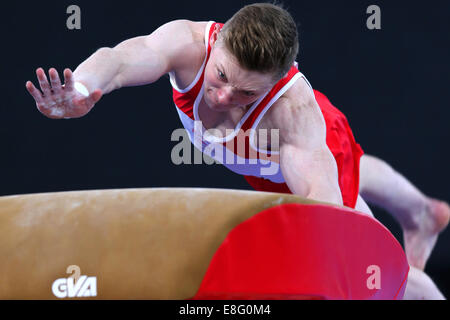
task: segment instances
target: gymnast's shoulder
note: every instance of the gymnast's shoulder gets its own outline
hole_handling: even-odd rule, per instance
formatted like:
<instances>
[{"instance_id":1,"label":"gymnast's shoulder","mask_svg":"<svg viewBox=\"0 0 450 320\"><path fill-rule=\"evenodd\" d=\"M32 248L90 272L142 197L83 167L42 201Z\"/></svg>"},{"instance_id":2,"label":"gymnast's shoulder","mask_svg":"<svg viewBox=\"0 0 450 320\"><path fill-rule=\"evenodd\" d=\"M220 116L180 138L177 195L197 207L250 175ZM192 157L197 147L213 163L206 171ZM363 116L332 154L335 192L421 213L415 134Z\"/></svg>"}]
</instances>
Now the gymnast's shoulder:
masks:
<instances>
[{"instance_id":1,"label":"gymnast's shoulder","mask_svg":"<svg viewBox=\"0 0 450 320\"><path fill-rule=\"evenodd\" d=\"M201 64L205 55L205 32L208 22L199 22L179 19L181 20L175 20L165 23L155 30L147 37L146 41L148 45L157 51L162 52L171 62L173 69L184 69L187 67L194 65Z\"/></svg>"}]
</instances>

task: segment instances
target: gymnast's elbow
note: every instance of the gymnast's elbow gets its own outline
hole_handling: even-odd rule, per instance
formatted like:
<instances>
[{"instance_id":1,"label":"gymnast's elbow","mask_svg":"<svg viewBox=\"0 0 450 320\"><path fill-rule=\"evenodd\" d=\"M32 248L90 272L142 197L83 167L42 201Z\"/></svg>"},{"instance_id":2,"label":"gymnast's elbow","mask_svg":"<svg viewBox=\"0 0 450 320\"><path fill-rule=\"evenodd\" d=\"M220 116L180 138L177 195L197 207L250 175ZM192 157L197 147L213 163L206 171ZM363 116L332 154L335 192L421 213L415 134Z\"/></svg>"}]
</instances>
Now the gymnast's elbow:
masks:
<instances>
[{"instance_id":1,"label":"gymnast's elbow","mask_svg":"<svg viewBox=\"0 0 450 320\"><path fill-rule=\"evenodd\" d=\"M316 201L328 203L334 205L343 206L343 201L341 192L339 186L335 187L334 184L324 183L326 184L320 184L311 186L308 191L310 191L306 194L306 198L311 199Z\"/></svg>"},{"instance_id":2,"label":"gymnast's elbow","mask_svg":"<svg viewBox=\"0 0 450 320\"><path fill-rule=\"evenodd\" d=\"M289 188L294 194L313 200L340 206L344 205L338 179L338 172L336 163L330 151L325 148L311 151L299 148L295 146L283 145L281 149L281 169L286 182Z\"/></svg>"},{"instance_id":3,"label":"gymnast's elbow","mask_svg":"<svg viewBox=\"0 0 450 320\"><path fill-rule=\"evenodd\" d=\"M342 194L337 181L327 179L323 176L319 175L302 174L285 174L286 182L291 191L295 194L308 199L333 205L342 206L343 204Z\"/></svg>"}]
</instances>

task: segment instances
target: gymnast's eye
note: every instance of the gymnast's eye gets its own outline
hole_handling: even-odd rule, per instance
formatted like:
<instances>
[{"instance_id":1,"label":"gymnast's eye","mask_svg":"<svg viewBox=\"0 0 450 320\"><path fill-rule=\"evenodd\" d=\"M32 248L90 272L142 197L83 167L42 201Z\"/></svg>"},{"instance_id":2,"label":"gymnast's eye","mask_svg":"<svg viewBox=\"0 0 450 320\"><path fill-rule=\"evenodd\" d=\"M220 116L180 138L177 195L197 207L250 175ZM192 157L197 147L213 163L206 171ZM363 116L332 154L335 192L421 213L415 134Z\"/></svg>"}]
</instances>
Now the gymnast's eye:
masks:
<instances>
[{"instance_id":1,"label":"gymnast's eye","mask_svg":"<svg viewBox=\"0 0 450 320\"><path fill-rule=\"evenodd\" d=\"M249 96L253 96L256 94L253 92L249 91L245 91L242 93L246 96L251 97Z\"/></svg>"},{"instance_id":2,"label":"gymnast's eye","mask_svg":"<svg viewBox=\"0 0 450 320\"><path fill-rule=\"evenodd\" d=\"M219 79L226 81L224 80L226 80L226 76L225 75L222 71L218 70L218 75Z\"/></svg>"}]
</instances>

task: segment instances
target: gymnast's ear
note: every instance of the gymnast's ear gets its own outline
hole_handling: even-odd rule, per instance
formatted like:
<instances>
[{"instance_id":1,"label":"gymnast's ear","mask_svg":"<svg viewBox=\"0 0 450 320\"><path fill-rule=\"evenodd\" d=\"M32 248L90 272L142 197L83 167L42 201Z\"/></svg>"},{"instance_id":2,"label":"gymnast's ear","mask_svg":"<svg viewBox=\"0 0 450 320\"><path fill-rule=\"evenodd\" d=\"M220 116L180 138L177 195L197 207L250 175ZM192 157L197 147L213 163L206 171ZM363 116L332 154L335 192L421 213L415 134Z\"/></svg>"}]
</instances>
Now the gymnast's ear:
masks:
<instances>
[{"instance_id":1,"label":"gymnast's ear","mask_svg":"<svg viewBox=\"0 0 450 320\"><path fill-rule=\"evenodd\" d=\"M219 33L221 29L219 25L220 24L216 24L214 28L213 33L212 32L209 42L210 40L210 45L212 48L218 39L219 35Z\"/></svg>"}]
</instances>

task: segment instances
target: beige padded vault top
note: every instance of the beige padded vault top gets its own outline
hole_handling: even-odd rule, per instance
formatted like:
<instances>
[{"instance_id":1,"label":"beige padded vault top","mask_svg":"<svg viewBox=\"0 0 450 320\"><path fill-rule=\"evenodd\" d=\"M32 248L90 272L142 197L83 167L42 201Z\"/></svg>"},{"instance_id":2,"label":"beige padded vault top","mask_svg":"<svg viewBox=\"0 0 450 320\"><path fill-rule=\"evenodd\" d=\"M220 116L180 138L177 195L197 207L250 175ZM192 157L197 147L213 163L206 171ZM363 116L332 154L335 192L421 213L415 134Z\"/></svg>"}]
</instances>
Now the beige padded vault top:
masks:
<instances>
[{"instance_id":1,"label":"beige padded vault top","mask_svg":"<svg viewBox=\"0 0 450 320\"><path fill-rule=\"evenodd\" d=\"M231 229L262 210L284 203L317 203L293 195L261 192L218 189L176 188L157 188L153 189L132 189L64 192L0 197L0 299L57 299L52 292L52 285L57 279L70 277L65 271L69 265L79 266L82 275L96 278L96 299L186 299L195 295L213 255Z\"/></svg>"}]
</instances>

